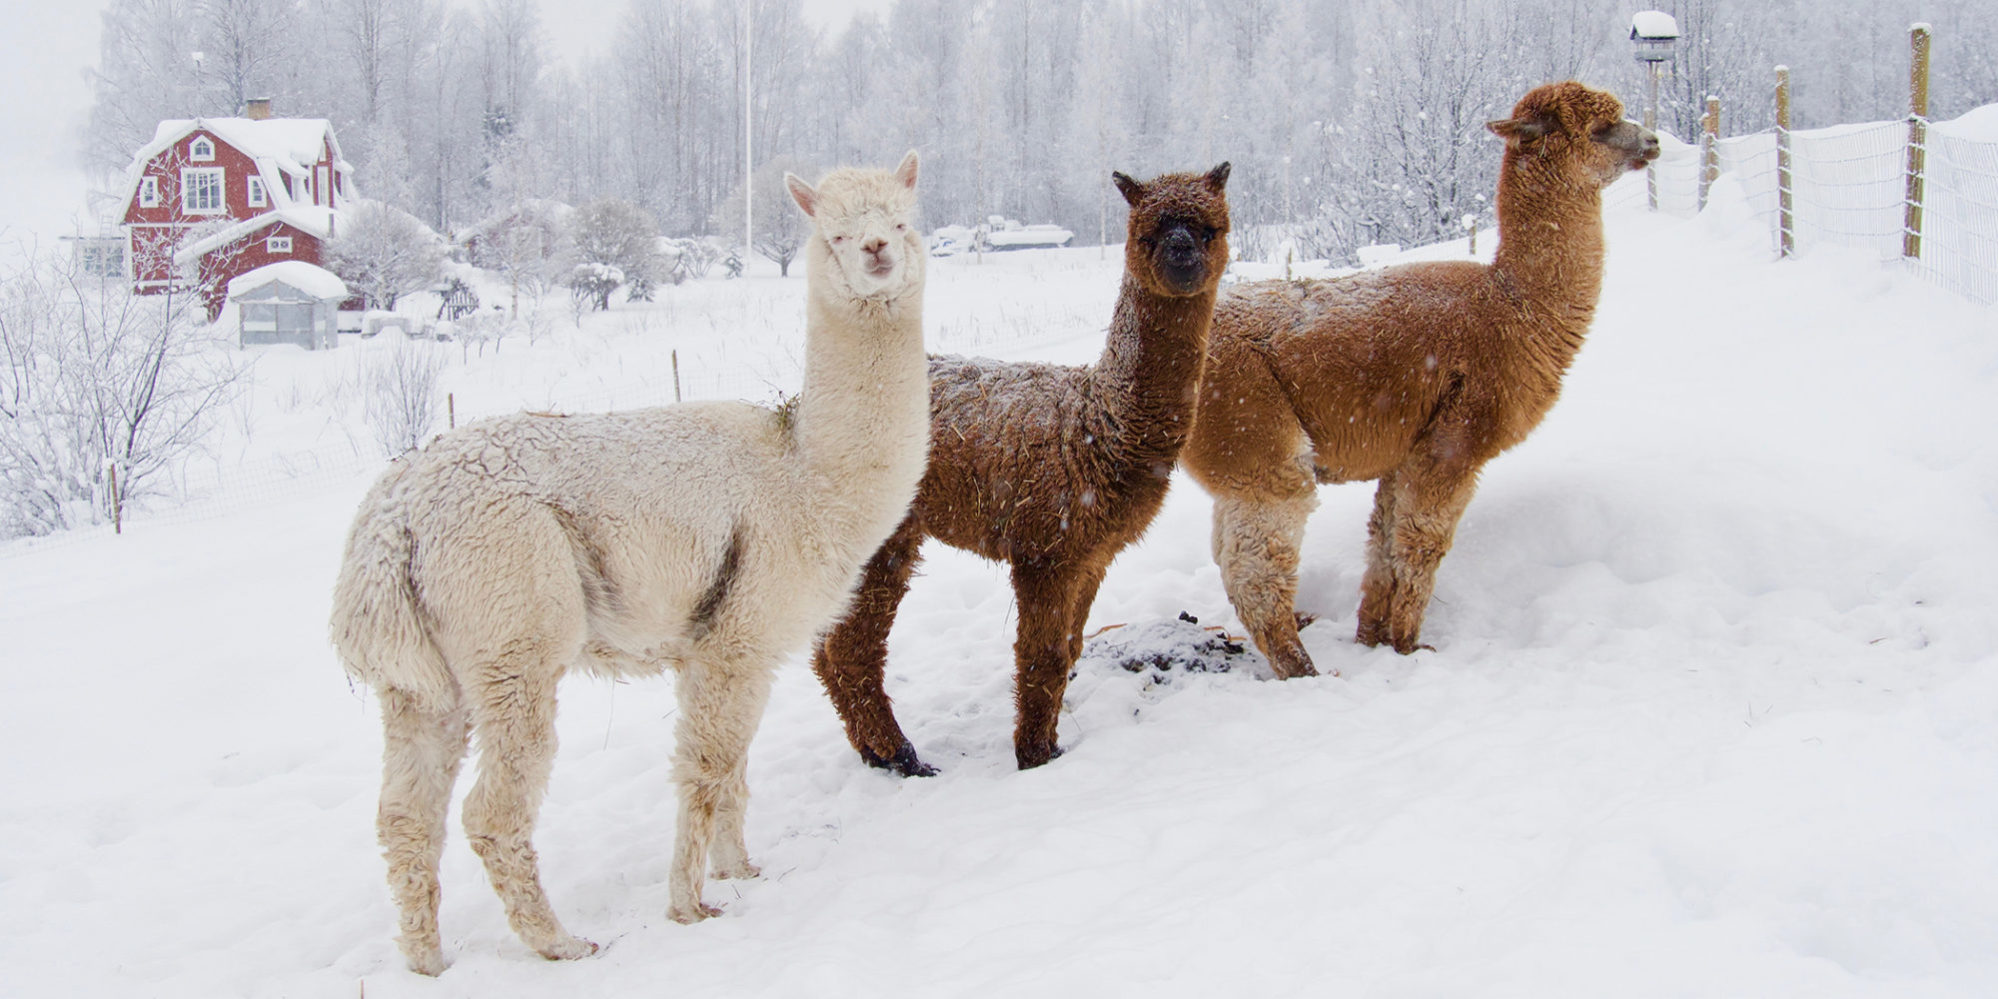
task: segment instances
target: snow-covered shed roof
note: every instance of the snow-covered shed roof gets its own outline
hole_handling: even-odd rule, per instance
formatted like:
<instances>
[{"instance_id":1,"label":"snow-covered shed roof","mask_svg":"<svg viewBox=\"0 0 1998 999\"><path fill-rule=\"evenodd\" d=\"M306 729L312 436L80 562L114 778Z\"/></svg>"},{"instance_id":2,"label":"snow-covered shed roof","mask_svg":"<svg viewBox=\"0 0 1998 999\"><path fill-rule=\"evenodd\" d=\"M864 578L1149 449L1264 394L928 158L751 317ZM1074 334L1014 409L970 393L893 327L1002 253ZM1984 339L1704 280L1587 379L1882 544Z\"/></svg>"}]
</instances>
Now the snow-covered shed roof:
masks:
<instances>
[{"instance_id":1,"label":"snow-covered shed roof","mask_svg":"<svg viewBox=\"0 0 1998 999\"><path fill-rule=\"evenodd\" d=\"M320 300L343 300L350 296L348 288L338 276L325 269L303 261L292 260L272 263L244 273L230 280L227 287L228 297L232 299L275 282L281 282Z\"/></svg>"}]
</instances>

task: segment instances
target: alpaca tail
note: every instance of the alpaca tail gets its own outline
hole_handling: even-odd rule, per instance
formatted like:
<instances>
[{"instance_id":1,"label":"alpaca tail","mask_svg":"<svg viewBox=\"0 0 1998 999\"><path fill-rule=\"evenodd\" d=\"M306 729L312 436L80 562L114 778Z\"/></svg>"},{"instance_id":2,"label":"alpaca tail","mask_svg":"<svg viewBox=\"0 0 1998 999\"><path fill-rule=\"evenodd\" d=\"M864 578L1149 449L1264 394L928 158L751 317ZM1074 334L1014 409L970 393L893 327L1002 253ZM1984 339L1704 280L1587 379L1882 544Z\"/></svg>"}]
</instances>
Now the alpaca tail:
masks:
<instances>
[{"instance_id":1,"label":"alpaca tail","mask_svg":"<svg viewBox=\"0 0 1998 999\"><path fill-rule=\"evenodd\" d=\"M457 683L421 619L413 577L415 543L396 498L400 481L408 471L407 463L398 462L369 492L351 529L334 593L330 632L337 653L350 677L378 690L393 688L408 695L429 710L444 710L458 702Z\"/></svg>"}]
</instances>

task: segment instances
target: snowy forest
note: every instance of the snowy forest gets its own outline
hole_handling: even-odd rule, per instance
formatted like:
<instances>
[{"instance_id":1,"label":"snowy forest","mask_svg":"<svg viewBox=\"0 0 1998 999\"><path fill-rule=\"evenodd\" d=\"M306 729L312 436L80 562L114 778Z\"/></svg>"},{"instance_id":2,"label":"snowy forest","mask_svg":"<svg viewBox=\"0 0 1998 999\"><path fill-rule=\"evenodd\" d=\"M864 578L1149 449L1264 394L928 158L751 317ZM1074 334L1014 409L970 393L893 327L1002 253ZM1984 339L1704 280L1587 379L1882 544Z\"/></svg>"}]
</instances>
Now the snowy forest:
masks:
<instances>
[{"instance_id":1,"label":"snowy forest","mask_svg":"<svg viewBox=\"0 0 1998 999\"><path fill-rule=\"evenodd\" d=\"M750 112L754 161L808 171L848 162L886 162L910 147L924 152L926 225L973 222L995 213L1068 227L1091 244L1120 226L1107 174L1198 167L1231 159L1239 250L1258 257L1279 224L1305 254L1338 258L1369 242L1423 243L1454 233L1463 215L1487 216L1496 167L1482 128L1533 82L1577 77L1617 91L1637 116L1645 89L1626 36L1636 4L1595 0L900 0L831 32L814 27L799 0L627 0L609 53L575 67L550 59L534 0L116 0L107 12L84 157L105 190L162 118L238 115L246 97L273 97L277 115L331 119L365 196L398 207L448 235L531 200L581 205L611 196L645 208L665 235L739 237L745 109ZM1793 68L1796 128L1904 115L1909 22L1936 26L1933 117L1948 118L1998 95L1998 4L1960 0L1679 0L1668 5L1685 37L1662 90L1661 128L1693 135L1706 94L1722 98L1724 135L1771 125L1771 67Z\"/></svg>"}]
</instances>

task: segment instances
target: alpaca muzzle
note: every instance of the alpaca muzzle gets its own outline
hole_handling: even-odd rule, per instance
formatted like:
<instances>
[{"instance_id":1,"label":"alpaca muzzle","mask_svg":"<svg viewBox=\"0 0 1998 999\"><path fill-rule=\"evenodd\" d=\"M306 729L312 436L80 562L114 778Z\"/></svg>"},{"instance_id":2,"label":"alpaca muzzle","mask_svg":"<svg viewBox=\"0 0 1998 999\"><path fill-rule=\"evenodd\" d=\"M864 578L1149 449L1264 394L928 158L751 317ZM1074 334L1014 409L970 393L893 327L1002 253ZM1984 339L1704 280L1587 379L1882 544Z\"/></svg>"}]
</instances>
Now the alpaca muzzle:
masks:
<instances>
[{"instance_id":1,"label":"alpaca muzzle","mask_svg":"<svg viewBox=\"0 0 1998 999\"><path fill-rule=\"evenodd\" d=\"M1191 235L1185 229L1177 229L1163 240L1158 256L1161 275L1180 292L1190 291L1198 287L1204 274L1204 259L1197 244Z\"/></svg>"}]
</instances>

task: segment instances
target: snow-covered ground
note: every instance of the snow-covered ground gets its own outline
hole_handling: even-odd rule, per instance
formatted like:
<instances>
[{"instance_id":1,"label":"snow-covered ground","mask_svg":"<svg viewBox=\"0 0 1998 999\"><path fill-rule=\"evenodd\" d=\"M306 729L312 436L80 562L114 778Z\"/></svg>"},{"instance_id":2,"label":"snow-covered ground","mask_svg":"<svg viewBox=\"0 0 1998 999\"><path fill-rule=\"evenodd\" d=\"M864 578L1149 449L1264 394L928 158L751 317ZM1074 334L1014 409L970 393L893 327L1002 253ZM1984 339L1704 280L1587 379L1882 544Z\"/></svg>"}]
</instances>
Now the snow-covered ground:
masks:
<instances>
[{"instance_id":1,"label":"snow-covered ground","mask_svg":"<svg viewBox=\"0 0 1998 999\"><path fill-rule=\"evenodd\" d=\"M607 946L592 960L548 964L519 944L455 823L445 853L442 921L450 970L434 981L403 971L372 827L381 734L371 696L348 686L323 637L329 590L347 522L371 474L359 470L206 516L140 518L122 535L0 552L0 994L29 996L1244 995L1438 996L1992 996L1998 980L1998 333L1994 315L1869 260L1829 253L1777 264L1725 190L1698 220L1614 211L1603 305L1560 404L1530 441L1491 465L1443 569L1424 635L1437 649L1407 657L1351 644L1369 485L1326 488L1308 536L1300 605L1323 616L1304 636L1320 667L1342 675L1277 683L1251 654L1214 671L1125 667L1109 645L1172 635L1178 614L1236 627L1208 553L1208 498L1182 479L1147 537L1113 566L1090 619L1105 632L1069 686L1060 760L1027 774L1011 768L1011 595L1001 568L934 546L893 633L890 693L937 779L905 780L863 767L802 660L785 669L752 752L749 845L765 876L707 886L725 916L688 928L663 918L672 819L670 682L564 684L560 755L537 837L548 891L571 929ZM661 290L660 303L455 364L446 377L464 407L629 405L667 392L666 352L755 398L794 385L802 280L766 277ZM933 348L1082 362L1098 352L1121 260L1079 249L933 261L928 303ZM337 389L358 348L322 355L271 349L225 462L298 448L348 448L360 432Z\"/></svg>"}]
</instances>

